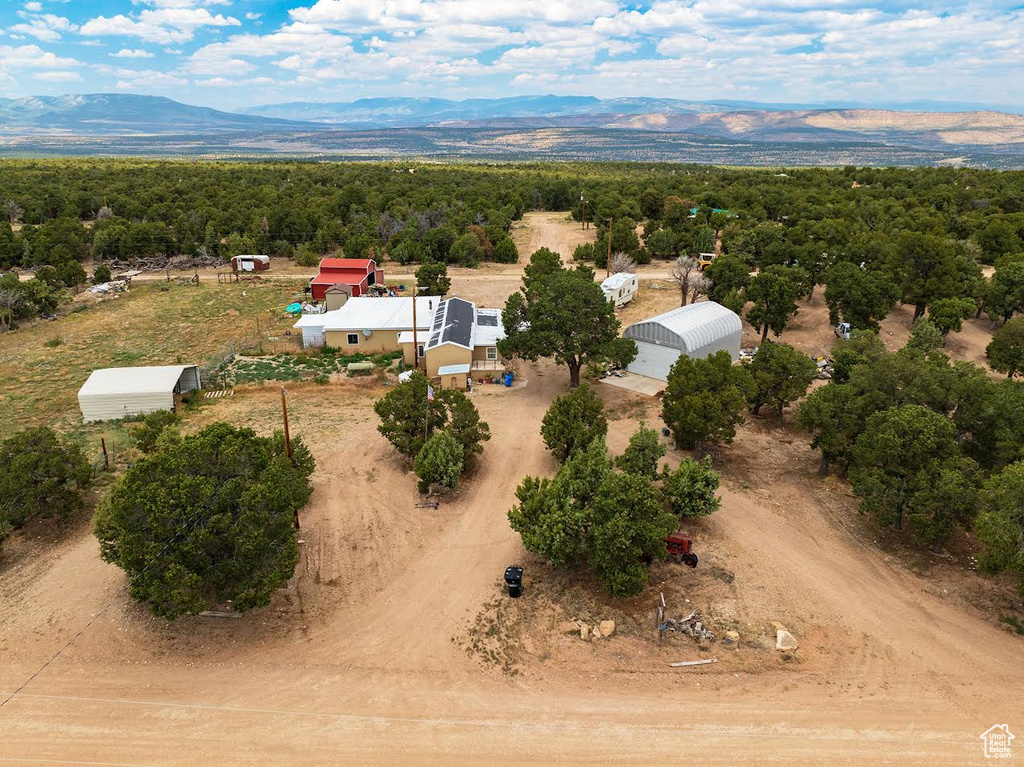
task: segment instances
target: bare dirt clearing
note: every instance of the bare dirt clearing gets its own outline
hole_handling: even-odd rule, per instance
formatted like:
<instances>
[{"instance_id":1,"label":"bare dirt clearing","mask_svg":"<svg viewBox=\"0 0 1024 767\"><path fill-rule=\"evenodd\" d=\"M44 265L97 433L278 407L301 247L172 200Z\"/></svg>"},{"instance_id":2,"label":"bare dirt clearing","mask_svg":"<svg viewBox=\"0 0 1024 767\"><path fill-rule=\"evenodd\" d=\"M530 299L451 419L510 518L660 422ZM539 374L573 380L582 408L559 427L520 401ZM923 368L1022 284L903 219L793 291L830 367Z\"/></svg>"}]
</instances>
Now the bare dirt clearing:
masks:
<instances>
[{"instance_id":1,"label":"bare dirt clearing","mask_svg":"<svg viewBox=\"0 0 1024 767\"><path fill-rule=\"evenodd\" d=\"M691 526L702 562L696 571L670 563L656 565L647 594L625 603L608 600L592 582L577 583L524 552L505 515L521 477L556 470L539 436L540 419L554 396L566 389L567 371L546 363L520 366L521 388L479 387L472 397L494 433L476 470L438 509L418 508L414 477L378 432L370 403L384 391L374 378L290 387L290 421L318 458L314 497L302 516L302 557L294 579L269 608L235 620L191 618L168 625L129 601L122 572L101 562L86 519L59 536L53 523L33 524L6 542L0 561L0 690L10 694L91 620L81 637L0 710L3 760L147 764L518 763L629 763L688 755L710 765L745 762L922 764L983 762L979 734L998 721L1019 722L1022 640L999 627L998 616L1022 608L1008 580L983 578L969 569L970 538L956 541L948 558L908 553L901 539L859 517L844 482L816 477L817 459L804 436L754 418L719 456L723 479L723 509ZM213 401L188 417L189 430L221 418L268 432L280 422L278 388L241 387L235 397ZM659 647L651 627L653 599L664 590L673 616L698 607L716 632L738 629L741 649L701 651L690 639L671 634ZM618 453L641 421L657 426L657 400L608 387L598 387L612 414L608 445ZM833 340L820 292L781 338L810 353L827 351ZM558 631L557 623L572 617L617 620L616 636L589 643ZM679 304L675 290L650 290L622 315L655 313ZM516 602L501 595L499 579L506 564L526 566L526 595ZM772 620L786 624L801 644L788 658L773 649ZM483 275L465 286L497 306L507 293ZM908 329L902 311L886 322L882 337L896 346ZM711 657L720 663L700 669L669 669L667 662ZM499 278L515 289L518 275ZM958 354L976 354L976 340Z\"/></svg>"},{"instance_id":2,"label":"bare dirt clearing","mask_svg":"<svg viewBox=\"0 0 1024 767\"><path fill-rule=\"evenodd\" d=\"M592 225L584 230L579 222L572 221L566 212L527 212L521 221L513 223L511 234L520 254L520 261L526 262L533 252L543 247L550 249L568 260L578 245L596 241L597 229Z\"/></svg>"}]
</instances>

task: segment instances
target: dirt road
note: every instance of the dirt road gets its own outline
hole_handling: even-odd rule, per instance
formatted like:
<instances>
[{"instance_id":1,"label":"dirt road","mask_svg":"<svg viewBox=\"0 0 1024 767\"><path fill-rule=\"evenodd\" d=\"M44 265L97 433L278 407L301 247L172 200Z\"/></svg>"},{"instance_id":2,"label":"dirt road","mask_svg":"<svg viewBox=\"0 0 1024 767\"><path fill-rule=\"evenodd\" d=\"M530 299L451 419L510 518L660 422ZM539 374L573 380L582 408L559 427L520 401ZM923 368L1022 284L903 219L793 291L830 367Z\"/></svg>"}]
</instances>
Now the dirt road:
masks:
<instances>
[{"instance_id":1,"label":"dirt road","mask_svg":"<svg viewBox=\"0 0 1024 767\"><path fill-rule=\"evenodd\" d=\"M660 588L684 595L722 625L740 627L740 650L711 649L719 664L700 669L669 669L668 661L705 657L692 644L656 642L647 628L630 628L598 644L560 635L549 620L554 573L524 552L505 515L521 477L556 469L539 436L540 419L568 376L550 362L521 366L518 388L479 386L472 398L494 434L474 472L438 509L418 508L414 477L377 431L371 403L383 390L370 378L327 387L296 386L288 398L293 434L302 434L318 460L313 500L302 516L302 557L294 579L266 609L237 620L190 618L169 625L130 602L120 570L101 562L86 519L61 532L55 523L34 524L4 543L0 569L0 701L31 678L22 691L0 708L0 763L182 765L393 763L629 763L685 759L711 765L746 763L982 764L981 732L998 722L1022 731L1022 640L997 626L986 606L996 585L948 559L927 559L913 567L855 512L844 483L816 477L817 459L802 437L755 418L721 454L723 509L697 526L703 562L696 572L659 565L650 593L626 606L647 626L647 607ZM277 390L255 388L218 401L189 418L190 427L225 419L267 432L279 422ZM639 421L656 424L657 402L613 388L598 387L612 414L608 445L620 451ZM526 595L515 604L500 594L499 579L506 564L526 563ZM780 620L800 639L800 650L787 661L772 648L770 620ZM818 343L817 306L809 306L792 333L795 343ZM476 630L495 657L472 650L467 640ZM598 609L624 609L594 592Z\"/></svg>"},{"instance_id":2,"label":"dirt road","mask_svg":"<svg viewBox=\"0 0 1024 767\"><path fill-rule=\"evenodd\" d=\"M657 647L624 637L630 658L613 644L529 660L514 679L484 670L455 640L491 598L503 568L524 555L504 516L521 476L554 469L538 435L538 422L551 397L564 387L564 371L545 365L525 370L526 388L478 393L474 398L494 433L477 472L457 496L437 509L416 510L414 484L366 415L372 392L346 391L326 401L314 389L296 391L293 421L320 458L314 500L303 518L303 559L295 580L270 609L238 620L190 619L167 627L128 602L118 570L100 563L86 526L53 552L15 562L3 580L1 688L8 693L108 603L113 603L65 653L1 710L6 760L44 759L112 764L210 764L423 761L635 761L691 750L709 764L772 760L814 763L870 759L879 763L969 762L981 755L975 737L992 723L1020 715L1011 708L1024 690L1019 664L1021 641L930 591L924 582L853 536L834 518L844 510L819 506L810 454L792 466L764 469L765 490L748 492L742 473L777 435L745 429L729 462L738 476L725 487L723 508L704 535L727 545L743 609L777 615L806 643L809 657L802 665L754 673L724 663L707 671L670 671ZM204 418L270 419L276 398L265 392L217 405ZM610 443L623 444L634 422L613 421Z\"/></svg>"},{"instance_id":3,"label":"dirt road","mask_svg":"<svg viewBox=\"0 0 1024 767\"><path fill-rule=\"evenodd\" d=\"M303 559L294 583L269 609L233 622L196 618L165 626L128 602L118 570L100 563L86 526L53 552L15 562L3 585L0 687L8 693L108 603L114 604L62 655L0 711L6 760L44 759L112 764L210 764L423 761L633 761L693 750L709 765L779 759L805 764L869 758L880 763L969 762L981 753L974 738L991 724L1016 714L1006 707L1024 691L1019 665L1021 641L929 591L924 583L847 532L833 517L842 511L817 506L813 485L813 455L788 468L770 467L763 492L744 491L742 479L725 487L723 508L704 535L726 541L745 609L775 613L809 645L804 667L743 674L727 664L692 673L669 670L657 647L622 638L640 657L589 647L583 662L556 649L547 660L532 660L512 679L485 670L454 640L496 593L501 571L524 554L504 515L522 475L554 470L538 434L538 422L552 396L564 388L564 371L545 365L525 369L526 387L474 395L494 435L474 476L458 495L437 509L415 509L414 481L376 432L367 410L373 391L344 390L327 401L314 389L296 391L293 421L320 459L313 502L303 518ZM219 404L203 418L270 419L276 403L272 391ZM742 433L736 454L726 458L739 474L777 435L752 430ZM623 444L634 423L613 421L610 443Z\"/></svg>"}]
</instances>

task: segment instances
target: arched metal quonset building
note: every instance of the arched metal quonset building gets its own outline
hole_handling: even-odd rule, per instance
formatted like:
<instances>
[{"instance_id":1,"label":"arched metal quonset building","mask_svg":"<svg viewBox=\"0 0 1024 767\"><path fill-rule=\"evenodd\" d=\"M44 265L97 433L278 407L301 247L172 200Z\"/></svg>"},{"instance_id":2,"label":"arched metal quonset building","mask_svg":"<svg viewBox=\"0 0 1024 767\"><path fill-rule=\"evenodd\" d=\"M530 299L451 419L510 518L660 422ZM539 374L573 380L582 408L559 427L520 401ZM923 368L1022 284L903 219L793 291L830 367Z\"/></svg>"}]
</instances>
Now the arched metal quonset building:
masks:
<instances>
[{"instance_id":1,"label":"arched metal quonset building","mask_svg":"<svg viewBox=\"0 0 1024 767\"><path fill-rule=\"evenodd\" d=\"M629 326L623 336L634 340L638 348L638 356L627 368L630 372L666 381L670 368L683 353L692 358L702 358L721 350L728 351L734 361L738 359L741 345L742 323L738 315L718 303L707 301L682 307Z\"/></svg>"}]
</instances>

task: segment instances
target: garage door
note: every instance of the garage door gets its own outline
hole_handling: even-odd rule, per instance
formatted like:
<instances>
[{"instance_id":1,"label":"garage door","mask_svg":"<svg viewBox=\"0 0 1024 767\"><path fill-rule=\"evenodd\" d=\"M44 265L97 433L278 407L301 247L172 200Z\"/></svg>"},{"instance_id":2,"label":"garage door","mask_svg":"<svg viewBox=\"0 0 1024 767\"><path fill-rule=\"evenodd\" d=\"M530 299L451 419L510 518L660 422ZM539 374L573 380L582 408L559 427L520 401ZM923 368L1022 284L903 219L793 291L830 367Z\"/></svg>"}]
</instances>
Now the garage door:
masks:
<instances>
[{"instance_id":1,"label":"garage door","mask_svg":"<svg viewBox=\"0 0 1024 767\"><path fill-rule=\"evenodd\" d=\"M674 347L663 346L645 341L635 341L638 349L638 354L635 360L628 366L627 371L662 380L667 380L669 370L681 354L680 350Z\"/></svg>"}]
</instances>

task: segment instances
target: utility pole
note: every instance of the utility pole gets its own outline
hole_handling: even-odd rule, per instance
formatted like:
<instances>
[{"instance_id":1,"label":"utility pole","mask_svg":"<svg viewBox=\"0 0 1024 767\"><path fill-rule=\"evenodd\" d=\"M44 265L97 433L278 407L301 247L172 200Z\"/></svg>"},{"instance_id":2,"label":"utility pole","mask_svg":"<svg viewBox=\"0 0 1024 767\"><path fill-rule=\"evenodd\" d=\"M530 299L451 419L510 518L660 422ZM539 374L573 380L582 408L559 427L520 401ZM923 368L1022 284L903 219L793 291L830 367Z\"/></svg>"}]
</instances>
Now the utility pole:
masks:
<instances>
[{"instance_id":1,"label":"utility pole","mask_svg":"<svg viewBox=\"0 0 1024 767\"><path fill-rule=\"evenodd\" d=\"M284 433L285 439L287 457L291 460L292 456L292 451L291 447L288 416L286 400L286 392L285 387L282 386L281 391L281 397L283 416Z\"/></svg>"},{"instance_id":2,"label":"utility pole","mask_svg":"<svg viewBox=\"0 0 1024 767\"><path fill-rule=\"evenodd\" d=\"M286 450L286 454L290 463L292 460L292 454L286 400L286 391L284 385L281 388L281 398L283 415L284 431ZM296 508L294 514L294 525L295 529L300 529L300 524L299 519L298 508Z\"/></svg>"},{"instance_id":3,"label":"utility pole","mask_svg":"<svg viewBox=\"0 0 1024 767\"><path fill-rule=\"evenodd\" d=\"M608 247L606 265L606 277L610 277L610 265L612 250L612 218L608 218L608 228L607 233Z\"/></svg>"},{"instance_id":4,"label":"utility pole","mask_svg":"<svg viewBox=\"0 0 1024 767\"><path fill-rule=\"evenodd\" d=\"M582 205L581 227L584 231L586 228L586 206L585 193L581 192L581 196L580 198Z\"/></svg>"},{"instance_id":5,"label":"utility pole","mask_svg":"<svg viewBox=\"0 0 1024 767\"><path fill-rule=\"evenodd\" d=\"M418 371L418 363L419 359L418 348L418 337L416 313L416 306L417 286L413 285L413 295L412 299L413 303L412 313L413 335L414 369Z\"/></svg>"}]
</instances>

